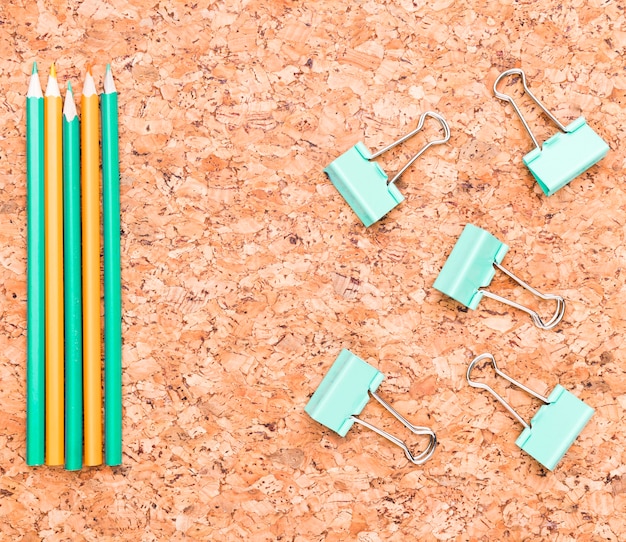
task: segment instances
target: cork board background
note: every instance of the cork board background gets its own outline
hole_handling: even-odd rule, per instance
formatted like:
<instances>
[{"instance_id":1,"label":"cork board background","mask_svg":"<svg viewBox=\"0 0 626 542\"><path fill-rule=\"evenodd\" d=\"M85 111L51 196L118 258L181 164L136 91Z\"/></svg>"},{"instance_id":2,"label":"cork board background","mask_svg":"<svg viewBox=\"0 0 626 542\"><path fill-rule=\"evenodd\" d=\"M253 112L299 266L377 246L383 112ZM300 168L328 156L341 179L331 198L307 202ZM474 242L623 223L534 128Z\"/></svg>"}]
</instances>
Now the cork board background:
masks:
<instances>
[{"instance_id":1,"label":"cork board background","mask_svg":"<svg viewBox=\"0 0 626 542\"><path fill-rule=\"evenodd\" d=\"M625 403L625 213L624 162L626 12L619 1L366 1L362 2L265 0L191 1L123 0L17 0L0 5L0 539L24 541L166 540L269 541L542 540L626 540ZM85 469L78 473L25 465L25 344L26 288L25 97L31 65L38 61L44 87L53 60L63 87L70 79L79 101L86 65L93 64L99 89L105 64L111 63L120 97L123 300L124 466ZM420 468L410 465L400 449L358 426L342 439L311 419L302 409L341 349L345 346L387 375L379 391L413 422L434 428L440 442L434 457ZM562 294L568 302L565 317L554 331L539 331L525 314L488 299L472 312L433 289L432 284L465 223L485 228L512 247L503 264L540 290ZM560 383L596 409L594 417L552 474L513 444L522 427L488 395L465 384L468 361L485 350L493 353L504 370L544 394ZM582 115L612 148L606 159L550 198L544 196L520 160L533 146L510 106L494 98L491 87L499 72L522 66L534 91L564 124ZM453 131L450 143L430 149L397 183L406 200L378 223L365 230L322 171L325 166L359 140L376 150L411 130L426 109L443 113ZM379 160L390 174L438 130L429 122L423 134ZM538 407L538 402L494 379L493 384L528 420ZM378 406L370 402L362 417L420 446ZM527 98L519 102L543 141L556 130ZM528 299L499 274L490 289L519 300Z\"/></svg>"}]
</instances>

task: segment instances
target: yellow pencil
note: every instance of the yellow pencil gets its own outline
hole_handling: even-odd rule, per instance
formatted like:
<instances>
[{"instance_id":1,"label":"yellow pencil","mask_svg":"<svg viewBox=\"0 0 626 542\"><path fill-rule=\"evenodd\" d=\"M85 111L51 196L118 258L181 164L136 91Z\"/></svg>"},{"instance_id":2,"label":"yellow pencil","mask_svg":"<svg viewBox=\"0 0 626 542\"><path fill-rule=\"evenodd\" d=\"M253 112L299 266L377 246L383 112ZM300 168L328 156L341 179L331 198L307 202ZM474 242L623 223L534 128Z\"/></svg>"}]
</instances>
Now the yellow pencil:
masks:
<instances>
[{"instance_id":1,"label":"yellow pencil","mask_svg":"<svg viewBox=\"0 0 626 542\"><path fill-rule=\"evenodd\" d=\"M45 285L46 375L46 465L63 465L64 461L64 343L63 266L63 195L62 172L62 102L54 64L51 68L44 100L44 138L45 220Z\"/></svg>"},{"instance_id":2,"label":"yellow pencil","mask_svg":"<svg viewBox=\"0 0 626 542\"><path fill-rule=\"evenodd\" d=\"M83 270L83 340L84 372L84 436L85 456L84 463L89 466L101 465L102 461L102 379L100 307L101 300L100 273L100 211L99 202L100 194L99 161L99 116L98 97L90 68L85 79L81 101L81 163Z\"/></svg>"}]
</instances>

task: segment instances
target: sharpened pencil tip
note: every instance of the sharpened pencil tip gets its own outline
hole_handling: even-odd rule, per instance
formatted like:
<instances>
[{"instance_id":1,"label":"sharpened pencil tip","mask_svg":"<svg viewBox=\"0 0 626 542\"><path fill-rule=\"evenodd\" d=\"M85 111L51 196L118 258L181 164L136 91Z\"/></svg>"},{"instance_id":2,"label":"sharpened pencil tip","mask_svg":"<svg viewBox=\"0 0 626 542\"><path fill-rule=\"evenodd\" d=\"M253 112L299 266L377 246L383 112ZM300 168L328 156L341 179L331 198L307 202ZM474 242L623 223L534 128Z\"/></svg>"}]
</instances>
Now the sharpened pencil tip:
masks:
<instances>
[{"instance_id":1,"label":"sharpened pencil tip","mask_svg":"<svg viewBox=\"0 0 626 542\"><path fill-rule=\"evenodd\" d=\"M63 114L69 123L74 120L77 115L76 106L74 101L74 97L72 89L70 82L68 82L68 86L63 109Z\"/></svg>"},{"instance_id":2,"label":"sharpened pencil tip","mask_svg":"<svg viewBox=\"0 0 626 542\"><path fill-rule=\"evenodd\" d=\"M45 96L50 97L61 97L61 95L58 83L55 65L53 63L50 70L50 74L46 88Z\"/></svg>"},{"instance_id":3,"label":"sharpened pencil tip","mask_svg":"<svg viewBox=\"0 0 626 542\"><path fill-rule=\"evenodd\" d=\"M85 77L85 81L83 86L82 95L85 96L91 96L96 94L96 90L94 80L91 71L91 67L89 67Z\"/></svg>"},{"instance_id":4,"label":"sharpened pencil tip","mask_svg":"<svg viewBox=\"0 0 626 542\"><path fill-rule=\"evenodd\" d=\"M105 73L104 82L104 93L106 94L117 93L116 89L115 84L110 66L110 64L107 64L107 68Z\"/></svg>"},{"instance_id":5,"label":"sharpened pencil tip","mask_svg":"<svg viewBox=\"0 0 626 542\"><path fill-rule=\"evenodd\" d=\"M27 95L28 98L43 98L43 95L39 78L39 75L37 70L36 63L34 63L32 73L29 81L29 85Z\"/></svg>"}]
</instances>

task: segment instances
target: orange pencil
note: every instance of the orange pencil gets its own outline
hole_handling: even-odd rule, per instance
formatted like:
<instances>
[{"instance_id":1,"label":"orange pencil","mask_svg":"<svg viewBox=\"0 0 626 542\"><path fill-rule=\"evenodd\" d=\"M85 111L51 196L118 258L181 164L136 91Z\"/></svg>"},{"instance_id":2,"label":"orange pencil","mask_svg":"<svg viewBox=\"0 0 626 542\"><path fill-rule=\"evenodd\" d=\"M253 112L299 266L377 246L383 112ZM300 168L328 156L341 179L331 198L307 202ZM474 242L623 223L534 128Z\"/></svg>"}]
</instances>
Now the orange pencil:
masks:
<instances>
[{"instance_id":1,"label":"orange pencil","mask_svg":"<svg viewBox=\"0 0 626 542\"><path fill-rule=\"evenodd\" d=\"M44 99L44 168L45 190L45 291L46 373L46 465L64 465L64 359L63 250L62 118L62 102L54 64L52 64Z\"/></svg>"},{"instance_id":2,"label":"orange pencil","mask_svg":"<svg viewBox=\"0 0 626 542\"><path fill-rule=\"evenodd\" d=\"M81 159L83 274L83 327L84 429L85 465L90 466L100 465L102 461L102 379L100 305L101 301L100 272L100 205L99 148L99 101L90 68L84 82L81 101Z\"/></svg>"}]
</instances>

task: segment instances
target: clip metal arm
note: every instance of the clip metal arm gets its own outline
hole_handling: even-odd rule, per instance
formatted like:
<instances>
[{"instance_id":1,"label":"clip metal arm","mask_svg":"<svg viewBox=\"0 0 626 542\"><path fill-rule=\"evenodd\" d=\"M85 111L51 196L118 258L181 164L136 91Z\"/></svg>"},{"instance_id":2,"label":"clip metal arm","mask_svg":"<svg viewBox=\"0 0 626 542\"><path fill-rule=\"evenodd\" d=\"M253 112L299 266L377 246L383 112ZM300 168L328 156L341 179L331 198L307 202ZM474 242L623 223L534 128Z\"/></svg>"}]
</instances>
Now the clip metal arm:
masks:
<instances>
[{"instance_id":1,"label":"clip metal arm","mask_svg":"<svg viewBox=\"0 0 626 542\"><path fill-rule=\"evenodd\" d=\"M431 117L440 122L444 132L444 138L435 140L429 142L412 157L387 184L394 184L401 176L426 150L432 146L445 143L450 139L450 129L444 117L437 112L427 111L421 115L418 125L414 130L386 147L373 154L369 160L373 160L386 152L408 140L422 130L425 122L426 117Z\"/></svg>"},{"instance_id":2,"label":"clip metal arm","mask_svg":"<svg viewBox=\"0 0 626 542\"><path fill-rule=\"evenodd\" d=\"M520 69L509 69L498 76L494 83L493 90L496 97L504 101L510 102L531 138L537 149L542 150L540 145L523 116L519 108L511 96L500 92L497 89L498 83L505 77L512 75L520 75L524 90L529 96L541 109L557 126L561 131L567 133L567 129L540 101L531 91L527 85L524 71Z\"/></svg>"},{"instance_id":3,"label":"clip metal arm","mask_svg":"<svg viewBox=\"0 0 626 542\"><path fill-rule=\"evenodd\" d=\"M416 465L420 465L427 461L434 453L437 443L436 435L432 430L426 427L413 425L374 391L369 390L370 395L375 399L389 412L399 421L412 432L419 435L429 435L429 442L426 448L422 452L417 455L413 455L404 441L393 435L353 415L351 419L355 422L373 431L403 449L408 460Z\"/></svg>"},{"instance_id":4,"label":"clip metal arm","mask_svg":"<svg viewBox=\"0 0 626 542\"><path fill-rule=\"evenodd\" d=\"M488 391L526 428L531 427L498 393L485 383L475 381L470 378L471 373L477 363L485 359L490 360L497 375L502 377L512 384L545 403L549 404L548 399L527 387L506 374L498 368L494 356L489 353L485 353L478 356L471 362L467 370L466 378L470 386Z\"/></svg>"},{"instance_id":5,"label":"clip metal arm","mask_svg":"<svg viewBox=\"0 0 626 542\"><path fill-rule=\"evenodd\" d=\"M521 286L528 290L537 297L544 300L552 300L556 301L556 310L550 320L544 322L537 312L523 305L483 289L480 290L484 296L491 298L523 311L530 315L535 325L541 329L548 330L556 326L561 320L565 311L565 301L563 297L552 294L543 294L523 281L496 261L492 264Z\"/></svg>"}]
</instances>

